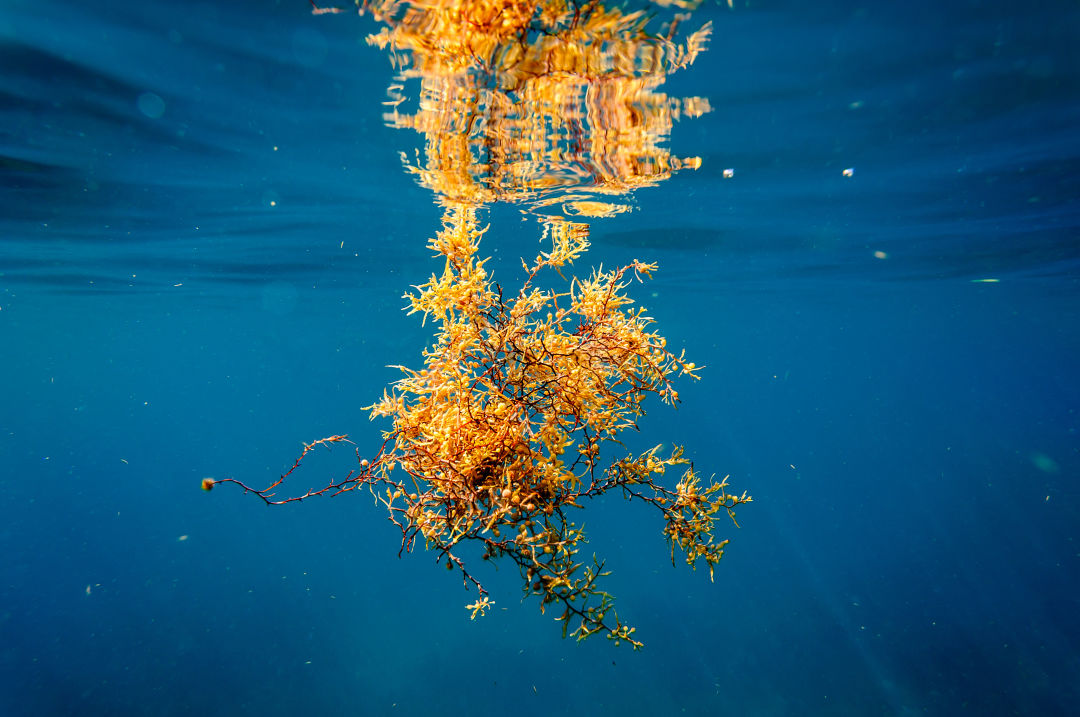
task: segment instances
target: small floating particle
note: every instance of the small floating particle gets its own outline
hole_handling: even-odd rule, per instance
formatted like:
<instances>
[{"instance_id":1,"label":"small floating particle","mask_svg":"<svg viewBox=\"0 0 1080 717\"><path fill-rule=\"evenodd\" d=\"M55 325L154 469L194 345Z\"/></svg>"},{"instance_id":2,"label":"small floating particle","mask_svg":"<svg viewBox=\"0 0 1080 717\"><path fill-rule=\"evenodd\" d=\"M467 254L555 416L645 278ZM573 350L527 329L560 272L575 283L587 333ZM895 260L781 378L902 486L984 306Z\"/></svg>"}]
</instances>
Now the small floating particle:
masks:
<instances>
[{"instance_id":1,"label":"small floating particle","mask_svg":"<svg viewBox=\"0 0 1080 717\"><path fill-rule=\"evenodd\" d=\"M853 167L849 167L842 170L842 175L849 178L854 176L855 170Z\"/></svg>"},{"instance_id":2,"label":"small floating particle","mask_svg":"<svg viewBox=\"0 0 1080 717\"><path fill-rule=\"evenodd\" d=\"M1056 474L1060 471L1060 464L1047 454L1040 452L1034 452L1031 457L1031 461L1035 467L1044 472Z\"/></svg>"},{"instance_id":3,"label":"small floating particle","mask_svg":"<svg viewBox=\"0 0 1080 717\"><path fill-rule=\"evenodd\" d=\"M137 97L136 101L136 105L140 112L149 118L154 119L158 119L162 117L165 111L166 106L164 100L158 95L152 92L144 92Z\"/></svg>"}]
</instances>

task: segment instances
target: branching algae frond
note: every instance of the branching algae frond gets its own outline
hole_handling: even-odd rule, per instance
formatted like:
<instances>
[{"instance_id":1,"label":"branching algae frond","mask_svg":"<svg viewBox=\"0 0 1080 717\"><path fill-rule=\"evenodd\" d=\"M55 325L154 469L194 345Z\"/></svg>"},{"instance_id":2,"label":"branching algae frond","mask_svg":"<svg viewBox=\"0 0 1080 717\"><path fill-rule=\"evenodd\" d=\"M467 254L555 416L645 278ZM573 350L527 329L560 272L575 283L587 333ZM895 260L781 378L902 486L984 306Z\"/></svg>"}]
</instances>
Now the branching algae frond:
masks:
<instances>
[{"instance_id":1,"label":"branching algae frond","mask_svg":"<svg viewBox=\"0 0 1080 717\"><path fill-rule=\"evenodd\" d=\"M588 500L613 490L657 508L673 560L707 564L711 578L729 540L716 537L717 517L735 518L735 509L752 498L728 492L727 479L704 481L678 448L664 454L658 446L639 455L626 454L619 433L636 426L649 395L674 406L679 398L672 381L681 376L697 379L698 366L669 350L650 317L626 293L631 284L649 278L657 265L637 261L613 270L566 278L569 268L588 250L588 226L567 217L611 215L630 207L599 200L655 183L700 159L678 160L660 146L674 120L709 110L700 98L672 100L655 91L668 72L687 66L704 46L709 27L701 28L680 45L672 41L679 15L660 35L647 31L648 15L561 0L376 0L362 5L388 26L370 41L391 48L400 83L420 78L420 109L410 116L395 110L386 117L391 126L416 129L425 136L424 159L407 165L444 206L443 228L428 246L444 259L443 271L405 296L410 313L420 313L436 333L419 369L398 367L404 376L368 409L371 418L391 421L380 446L345 477L300 495L278 497L278 490L312 449L352 441L340 434L308 443L289 471L260 491L234 479L203 480L205 491L220 482L236 483L273 505L367 488L401 532L401 553L423 544L479 594L468 607L475 619L494 603L464 556L516 565L525 595L556 611L564 633L580 640L598 633L640 648L633 629L620 619L603 587L604 561L581 554L587 537L572 519ZM522 286L509 294L489 276L479 252L483 233L477 213L494 200L520 203L543 222L543 252L525 262Z\"/></svg>"}]
</instances>

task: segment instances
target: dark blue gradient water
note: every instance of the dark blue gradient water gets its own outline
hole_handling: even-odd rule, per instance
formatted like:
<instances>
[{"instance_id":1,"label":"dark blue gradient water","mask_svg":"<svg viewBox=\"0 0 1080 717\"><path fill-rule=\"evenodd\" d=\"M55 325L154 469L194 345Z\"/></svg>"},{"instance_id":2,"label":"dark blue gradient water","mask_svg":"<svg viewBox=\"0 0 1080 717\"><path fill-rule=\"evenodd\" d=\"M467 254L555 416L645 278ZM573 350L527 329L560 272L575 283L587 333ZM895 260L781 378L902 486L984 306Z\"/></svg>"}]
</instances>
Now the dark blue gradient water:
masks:
<instances>
[{"instance_id":1,"label":"dark blue gradient water","mask_svg":"<svg viewBox=\"0 0 1080 717\"><path fill-rule=\"evenodd\" d=\"M698 12L715 23L709 52L666 85L672 96L707 95L715 111L676 126L670 142L676 156L702 155L703 167L636 194L634 213L593 223L593 247L580 270L639 258L661 264L655 281L633 288L668 339L706 369L700 382L682 385L679 411L653 404L634 445L684 442L697 467L753 494L715 579L671 564L656 516L612 497L583 513L595 552L606 557L620 612L646 644L644 651L559 640L557 624L519 596L513 571L481 574L497 600L492 614L472 622L463 606L476 598L423 551L398 559L398 535L372 500L360 494L271 509L237 490L199 491L206 475L267 483L289 467L305 441L345 432L370 451L383 428L363 411L397 375L387 364L417 365L431 332L403 312L401 294L439 268L424 245L439 227L439 209L400 167L421 137L384 126L381 115L392 70L383 54L363 41L375 22L349 14L313 17L302 0L207 4L7 0L0 17L0 715L102 714L939 715L1069 714L1080 701L1080 136L1080 9L1074 2L739 2ZM510 286L540 233L512 207L493 207L484 244L497 278ZM312 455L298 481L305 486L347 471L355 456L338 450Z\"/></svg>"}]
</instances>

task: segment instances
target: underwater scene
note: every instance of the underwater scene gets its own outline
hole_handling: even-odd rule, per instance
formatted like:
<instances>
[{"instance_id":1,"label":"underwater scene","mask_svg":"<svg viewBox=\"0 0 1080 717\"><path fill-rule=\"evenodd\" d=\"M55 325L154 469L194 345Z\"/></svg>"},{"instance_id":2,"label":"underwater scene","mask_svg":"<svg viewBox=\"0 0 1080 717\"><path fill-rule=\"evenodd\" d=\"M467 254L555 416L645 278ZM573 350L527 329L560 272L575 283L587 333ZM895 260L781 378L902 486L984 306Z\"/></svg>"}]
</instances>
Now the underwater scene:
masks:
<instances>
[{"instance_id":1,"label":"underwater scene","mask_svg":"<svg viewBox=\"0 0 1080 717\"><path fill-rule=\"evenodd\" d=\"M1080 703L1080 137L1080 5L1074 2L798 3L785 0L405 0L128 3L6 0L0 17L0 715L1071 715Z\"/></svg>"}]
</instances>

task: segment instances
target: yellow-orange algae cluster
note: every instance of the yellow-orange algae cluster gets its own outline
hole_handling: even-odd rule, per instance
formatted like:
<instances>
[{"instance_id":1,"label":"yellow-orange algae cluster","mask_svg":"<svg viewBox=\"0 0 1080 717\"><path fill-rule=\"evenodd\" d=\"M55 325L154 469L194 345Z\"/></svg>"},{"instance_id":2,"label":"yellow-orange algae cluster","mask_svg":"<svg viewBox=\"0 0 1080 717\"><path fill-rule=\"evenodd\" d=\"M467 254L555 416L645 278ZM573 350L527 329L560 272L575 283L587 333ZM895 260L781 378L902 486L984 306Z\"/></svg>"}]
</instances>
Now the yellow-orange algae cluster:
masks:
<instances>
[{"instance_id":1,"label":"yellow-orange algae cluster","mask_svg":"<svg viewBox=\"0 0 1080 717\"><path fill-rule=\"evenodd\" d=\"M475 618L494 603L474 572L472 558L516 564L525 594L558 611L565 636L605 635L617 643L641 644L613 609L613 598L602 589L604 561L579 557L586 536L572 518L585 501L615 490L657 508L674 564L678 552L692 568L704 560L711 574L729 541L715 537L716 520L752 498L728 492L727 479L703 481L679 449L628 454L618 438L626 428L636 428L650 394L671 405L679 401L672 381L681 375L697 379L698 366L670 350L651 319L626 293L631 283L651 277L657 265L639 262L566 280L564 273L589 248L589 228L567 217L606 217L630 208L611 199L667 178L676 169L699 167L700 158L675 159L663 145L675 120L709 111L706 99L671 99L657 90L669 72L688 66L704 47L711 28L706 24L679 43L672 39L683 16L677 15L659 32L649 31L650 14L564 0L371 0L360 5L386 25L368 41L390 50L398 75L386 119L393 127L417 129L424 137L423 157L406 163L444 208L443 228L428 245L444 261L442 270L406 296L410 313L420 313L436 332L419 368L398 367L403 374L369 410L372 419L389 419L382 444L346 476L300 495L282 498L276 492L312 449L351 441L340 434L309 443L287 473L262 491L228 478L272 505L367 488L386 509L402 536L402 553L424 544L480 594L468 607ZM544 250L524 264L522 286L507 294L489 275L479 251L483 234L477 215L486 203L514 201L542 219ZM403 113L405 83L419 78L418 109ZM692 1L656 2L686 8Z\"/></svg>"},{"instance_id":2,"label":"yellow-orange algae cluster","mask_svg":"<svg viewBox=\"0 0 1080 717\"><path fill-rule=\"evenodd\" d=\"M533 286L539 272L560 269L582 255L589 246L582 225L555 221L546 227L550 248L528 264L524 284L513 296L505 297L487 276L477 253L482 233L472 207L454 207L431 247L445 257L445 269L410 296L412 309L434 319L440 328L420 370L402 369L406 376L372 408L372 417L389 417L394 426L384 437L394 445L377 465L371 481L387 484L380 498L403 530L406 549L418 535L480 588L456 553L457 546L479 542L485 559L509 559L519 567L526 594L539 596L542 608L555 603L567 628L580 639L598 632L639 645L611 608L611 597L597 586L604 564L577 558L585 535L569 518L582 501L615 489L659 508L673 552L682 551L691 566L704 559L711 572L728 541L713 539L714 518L719 512L728 515L749 496L728 494L725 480L704 486L679 449L664 457L657 448L603 465L600 454L642 415L644 398L653 393L669 404L679 400L671 380L678 375L696 376L696 366L666 349L666 340L652 329L653 321L624 294L630 282L651 275L656 265L638 263L572 280L563 292ZM660 480L677 465L683 473L673 488L664 487ZM490 603L481 587L481 599L470 607L481 614Z\"/></svg>"}]
</instances>

